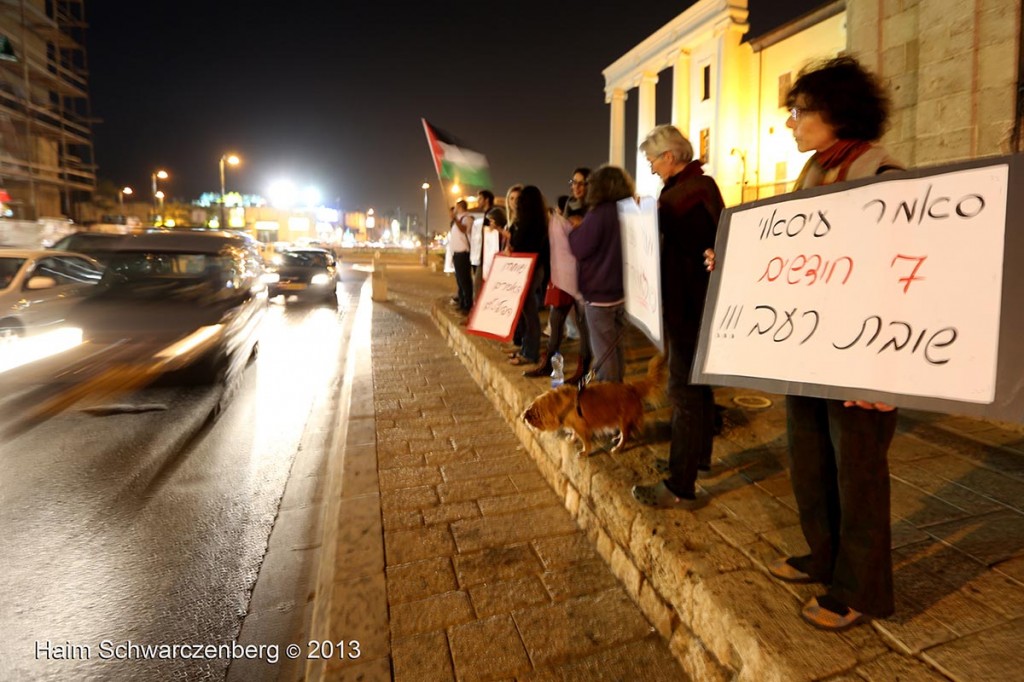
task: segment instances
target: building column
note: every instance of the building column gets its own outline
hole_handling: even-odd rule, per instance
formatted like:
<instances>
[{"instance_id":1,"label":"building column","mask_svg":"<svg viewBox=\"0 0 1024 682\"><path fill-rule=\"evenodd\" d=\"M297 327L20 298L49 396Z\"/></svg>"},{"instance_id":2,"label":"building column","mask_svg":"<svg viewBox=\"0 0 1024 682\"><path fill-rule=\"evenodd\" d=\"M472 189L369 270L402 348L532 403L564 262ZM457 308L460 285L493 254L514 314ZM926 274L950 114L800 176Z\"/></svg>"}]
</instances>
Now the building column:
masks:
<instances>
[{"instance_id":1,"label":"building column","mask_svg":"<svg viewBox=\"0 0 1024 682\"><path fill-rule=\"evenodd\" d=\"M611 105L609 149L609 164L624 167L625 113L625 102L627 98L627 92L621 88L614 88L606 101Z\"/></svg>"},{"instance_id":2,"label":"building column","mask_svg":"<svg viewBox=\"0 0 1024 682\"><path fill-rule=\"evenodd\" d=\"M673 59L672 123L689 139L691 138L690 123L690 55L684 51L680 51Z\"/></svg>"},{"instance_id":3,"label":"building column","mask_svg":"<svg viewBox=\"0 0 1024 682\"><path fill-rule=\"evenodd\" d=\"M637 192L640 196L656 196L660 187L660 179L651 173L645 153L639 150L639 146L656 124L656 87L658 79L657 73L645 72L639 78L638 87L639 91L638 99L637 140L636 186Z\"/></svg>"}]
</instances>

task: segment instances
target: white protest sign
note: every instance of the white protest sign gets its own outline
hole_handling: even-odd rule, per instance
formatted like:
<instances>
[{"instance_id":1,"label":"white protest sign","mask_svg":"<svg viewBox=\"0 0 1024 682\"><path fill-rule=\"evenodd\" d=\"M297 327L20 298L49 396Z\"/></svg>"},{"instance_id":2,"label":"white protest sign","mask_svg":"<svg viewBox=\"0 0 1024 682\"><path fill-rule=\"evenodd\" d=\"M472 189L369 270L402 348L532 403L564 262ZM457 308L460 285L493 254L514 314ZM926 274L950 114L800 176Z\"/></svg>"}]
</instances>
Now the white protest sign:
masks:
<instances>
[{"instance_id":1,"label":"white protest sign","mask_svg":"<svg viewBox=\"0 0 1024 682\"><path fill-rule=\"evenodd\" d=\"M536 259L536 254L519 254L515 255L496 255L487 278L471 312L466 331L475 334L503 341L507 341L511 339L529 288Z\"/></svg>"},{"instance_id":2,"label":"white protest sign","mask_svg":"<svg viewBox=\"0 0 1024 682\"><path fill-rule=\"evenodd\" d=\"M483 243L483 263L482 263L484 279L486 279L492 266L494 258L500 250L500 234L497 230L489 228L485 228Z\"/></svg>"},{"instance_id":3,"label":"white protest sign","mask_svg":"<svg viewBox=\"0 0 1024 682\"><path fill-rule=\"evenodd\" d=\"M632 199L624 199L617 202L618 215L620 224L623 261L623 271L626 313L634 324L643 331L660 350L664 350L662 326L660 271L660 248L656 199L649 197L641 197L639 205Z\"/></svg>"},{"instance_id":4,"label":"white protest sign","mask_svg":"<svg viewBox=\"0 0 1024 682\"><path fill-rule=\"evenodd\" d=\"M901 396L920 396L977 404L992 403L996 394L1009 166L1003 163L906 179L884 180L828 193L730 210L718 244L718 267L713 275L694 374L703 381L844 399L863 399L865 390L892 395L895 404L915 404Z\"/></svg>"}]
</instances>

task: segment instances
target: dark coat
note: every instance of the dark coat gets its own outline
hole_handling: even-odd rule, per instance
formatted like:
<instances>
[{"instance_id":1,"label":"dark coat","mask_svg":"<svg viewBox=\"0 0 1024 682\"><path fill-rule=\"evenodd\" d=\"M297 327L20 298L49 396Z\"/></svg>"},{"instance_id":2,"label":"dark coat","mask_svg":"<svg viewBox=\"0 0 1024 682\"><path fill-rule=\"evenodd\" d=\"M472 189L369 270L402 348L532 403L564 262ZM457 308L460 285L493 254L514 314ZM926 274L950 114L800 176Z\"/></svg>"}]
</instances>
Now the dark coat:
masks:
<instances>
[{"instance_id":1,"label":"dark coat","mask_svg":"<svg viewBox=\"0 0 1024 682\"><path fill-rule=\"evenodd\" d=\"M724 206L723 198L714 180L704 174L699 161L691 161L680 173L668 179L660 195L658 211L661 239L661 271L663 316L667 333L681 350L695 351L710 276L704 265L704 251L715 246L718 222Z\"/></svg>"}]
</instances>

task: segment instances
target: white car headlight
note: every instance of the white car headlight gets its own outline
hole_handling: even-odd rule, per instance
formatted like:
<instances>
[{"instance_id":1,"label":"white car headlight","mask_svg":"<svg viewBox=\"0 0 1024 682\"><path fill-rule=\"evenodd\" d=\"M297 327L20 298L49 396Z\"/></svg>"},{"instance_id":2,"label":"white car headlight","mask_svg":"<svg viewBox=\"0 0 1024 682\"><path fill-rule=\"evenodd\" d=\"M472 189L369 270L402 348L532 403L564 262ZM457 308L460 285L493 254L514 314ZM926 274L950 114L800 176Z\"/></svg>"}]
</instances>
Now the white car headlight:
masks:
<instances>
[{"instance_id":1,"label":"white car headlight","mask_svg":"<svg viewBox=\"0 0 1024 682\"><path fill-rule=\"evenodd\" d=\"M330 283L330 278L328 274L320 273L313 276L311 280L311 285L324 285Z\"/></svg>"},{"instance_id":2,"label":"white car headlight","mask_svg":"<svg viewBox=\"0 0 1024 682\"><path fill-rule=\"evenodd\" d=\"M280 281L280 277L278 273L274 272L266 272L261 275L261 281L265 284L276 283Z\"/></svg>"}]
</instances>

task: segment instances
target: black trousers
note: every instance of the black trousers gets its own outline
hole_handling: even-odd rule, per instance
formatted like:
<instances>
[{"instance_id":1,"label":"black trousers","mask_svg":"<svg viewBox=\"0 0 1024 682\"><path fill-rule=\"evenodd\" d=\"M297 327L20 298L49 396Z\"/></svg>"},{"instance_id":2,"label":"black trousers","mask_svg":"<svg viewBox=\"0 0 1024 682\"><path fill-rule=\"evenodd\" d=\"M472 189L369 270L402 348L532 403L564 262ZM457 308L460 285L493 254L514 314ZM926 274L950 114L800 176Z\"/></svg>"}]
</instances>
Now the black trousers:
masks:
<instances>
[{"instance_id":1,"label":"black trousers","mask_svg":"<svg viewBox=\"0 0 1024 682\"><path fill-rule=\"evenodd\" d=\"M576 321L580 336L579 361L583 366L589 368L592 361L592 357L589 339L589 334L582 302L577 300L565 306L550 306L549 319L550 333L546 351L548 360L559 350L564 337L566 319L570 310L575 310Z\"/></svg>"},{"instance_id":2,"label":"black trousers","mask_svg":"<svg viewBox=\"0 0 1024 682\"><path fill-rule=\"evenodd\" d=\"M467 312L473 307L473 286L470 261L470 255L468 251L466 252L453 252L453 265L455 269L455 276L458 289L459 306L462 311Z\"/></svg>"},{"instance_id":3,"label":"black trousers","mask_svg":"<svg viewBox=\"0 0 1024 682\"><path fill-rule=\"evenodd\" d=\"M897 424L897 413L843 407L842 401L794 396L787 396L787 420L792 482L803 532L811 551L808 573L829 585L829 595L854 609L875 617L886 617L894 612L890 514L890 483L887 454Z\"/></svg>"},{"instance_id":4,"label":"black trousers","mask_svg":"<svg viewBox=\"0 0 1024 682\"><path fill-rule=\"evenodd\" d=\"M711 387L706 385L694 385L689 383L689 376L694 354L692 346L676 343L669 335L666 341L669 371L668 393L672 406L671 439L669 454L670 477L665 481L668 488L677 495L689 497L694 494L698 468L710 467L713 445L715 405Z\"/></svg>"}]
</instances>

